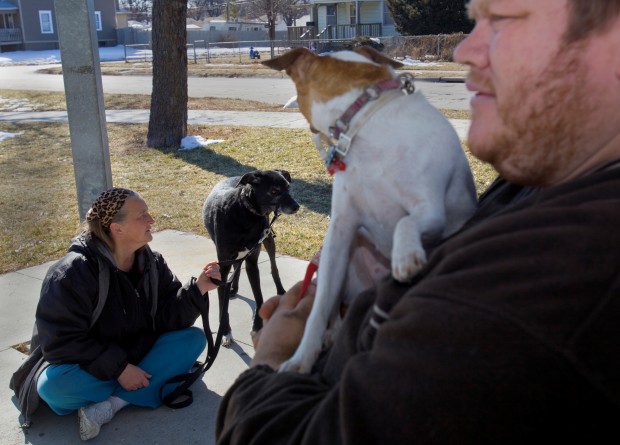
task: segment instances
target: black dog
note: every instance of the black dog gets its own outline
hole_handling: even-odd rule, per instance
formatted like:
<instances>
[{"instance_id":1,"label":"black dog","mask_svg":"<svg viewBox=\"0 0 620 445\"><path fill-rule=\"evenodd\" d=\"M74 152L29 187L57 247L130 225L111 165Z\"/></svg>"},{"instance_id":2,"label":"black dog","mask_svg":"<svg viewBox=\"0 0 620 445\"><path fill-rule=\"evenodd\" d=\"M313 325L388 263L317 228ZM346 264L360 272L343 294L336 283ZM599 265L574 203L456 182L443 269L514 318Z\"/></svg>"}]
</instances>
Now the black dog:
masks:
<instances>
[{"instance_id":1,"label":"black dog","mask_svg":"<svg viewBox=\"0 0 620 445\"><path fill-rule=\"evenodd\" d=\"M284 294L275 260L275 242L272 233L269 229L269 217L270 213L294 214L299 209L299 205L289 194L291 178L286 170L259 170L248 173L241 177L231 177L216 184L203 205L203 222L216 248L222 279L227 279L231 266L231 260L241 258L257 244L268 229L269 233L263 241L271 263L271 272L278 294ZM262 320L257 313L263 303L258 266L260 245L245 260L247 274L256 305L252 329L253 334L262 327ZM221 345L228 346L234 341L229 323ZM218 292L220 308L226 297L224 286L220 286ZM230 295L236 295L238 288L238 274L237 279L232 283ZM235 263L234 268L242 267L240 263Z\"/></svg>"}]
</instances>

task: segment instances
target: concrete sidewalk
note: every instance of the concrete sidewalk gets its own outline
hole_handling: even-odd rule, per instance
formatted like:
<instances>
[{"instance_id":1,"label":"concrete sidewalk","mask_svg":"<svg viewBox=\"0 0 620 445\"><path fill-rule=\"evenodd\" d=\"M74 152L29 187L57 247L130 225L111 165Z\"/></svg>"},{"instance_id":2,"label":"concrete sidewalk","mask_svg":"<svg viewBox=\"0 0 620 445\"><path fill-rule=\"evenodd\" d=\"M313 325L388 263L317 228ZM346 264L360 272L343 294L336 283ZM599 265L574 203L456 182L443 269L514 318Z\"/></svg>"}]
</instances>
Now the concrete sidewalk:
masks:
<instances>
[{"instance_id":1,"label":"concrete sidewalk","mask_svg":"<svg viewBox=\"0 0 620 445\"><path fill-rule=\"evenodd\" d=\"M237 126L288 128L309 128L308 123L300 112L254 112L232 111L202 110L188 110L188 124L193 125L199 124ZM9 112L0 112L0 122L44 121L49 122L68 122L67 111L11 111ZM106 119L107 123L148 123L150 110L106 110ZM449 119L462 141L466 138L469 127L470 121L466 119Z\"/></svg>"},{"instance_id":2,"label":"concrete sidewalk","mask_svg":"<svg viewBox=\"0 0 620 445\"><path fill-rule=\"evenodd\" d=\"M239 297L230 301L230 319L236 342L231 349L222 348L212 368L192 386L194 401L191 406L175 411L164 406L154 410L132 407L122 410L111 423L103 427L99 436L87 443L100 444L199 444L203 445L214 444L214 429L216 410L223 395L240 373L247 369L254 351L249 334L255 305L246 276L242 271L239 288ZM0 445L32 444L37 445L67 445L83 443L79 438L77 414L58 417L44 405L36 412L32 427L24 434L18 423L19 413L8 385L11 375L26 357L11 346L30 340L36 306L42 281L51 262L0 276L0 383L0 418ZM216 258L214 245L209 238L193 234L169 230L154 233L154 239L150 244L153 249L161 252L171 268L183 283L197 273L205 262ZM287 256L278 256L278 266L284 287L288 288L303 278L307 262ZM265 298L275 295L275 287L271 278L267 254L263 252L260 259L261 284ZM214 331L218 325L217 292L211 292L210 324ZM199 319L195 325L203 325Z\"/></svg>"}]
</instances>

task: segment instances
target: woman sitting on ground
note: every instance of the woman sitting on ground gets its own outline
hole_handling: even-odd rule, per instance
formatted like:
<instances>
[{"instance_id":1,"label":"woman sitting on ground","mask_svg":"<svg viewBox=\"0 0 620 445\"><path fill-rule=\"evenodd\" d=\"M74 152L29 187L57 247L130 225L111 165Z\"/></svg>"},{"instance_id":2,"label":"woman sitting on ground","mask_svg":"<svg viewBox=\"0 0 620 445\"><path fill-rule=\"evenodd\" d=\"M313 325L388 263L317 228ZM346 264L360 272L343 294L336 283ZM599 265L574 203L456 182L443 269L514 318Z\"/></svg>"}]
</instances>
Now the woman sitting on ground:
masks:
<instances>
[{"instance_id":1,"label":"woman sitting on ground","mask_svg":"<svg viewBox=\"0 0 620 445\"><path fill-rule=\"evenodd\" d=\"M110 421L116 412L128 404L153 408L160 406L160 389L170 377L188 372L205 347L206 341L203 331L193 325L205 304L209 291L217 287L211 279L220 279L219 266L214 262L208 263L198 276L183 286L169 268L162 256L149 248L148 243L152 240L151 227L154 222L143 199L135 191L119 188L113 188L102 193L94 202L87 214L84 232L73 240L66 256L50 267L44 281L36 314L36 325L44 357L51 364L40 376L37 387L39 394L56 414L65 415L78 410L80 437L85 440L98 436L101 425ZM101 289L106 289L105 302L99 314L95 314ZM173 390L174 385L166 385L164 395Z\"/></svg>"}]
</instances>

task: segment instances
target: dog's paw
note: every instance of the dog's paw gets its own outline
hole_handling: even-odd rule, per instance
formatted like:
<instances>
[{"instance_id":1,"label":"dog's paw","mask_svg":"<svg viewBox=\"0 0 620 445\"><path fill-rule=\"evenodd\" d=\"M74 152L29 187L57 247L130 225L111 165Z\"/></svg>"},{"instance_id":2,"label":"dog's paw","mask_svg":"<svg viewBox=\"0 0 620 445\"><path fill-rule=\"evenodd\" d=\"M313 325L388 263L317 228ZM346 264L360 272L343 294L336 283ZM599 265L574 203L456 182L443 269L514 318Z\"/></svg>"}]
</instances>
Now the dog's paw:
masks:
<instances>
[{"instance_id":1,"label":"dog's paw","mask_svg":"<svg viewBox=\"0 0 620 445\"><path fill-rule=\"evenodd\" d=\"M305 374L309 374L318 356L320 351L311 351L307 354L300 354L299 348L292 357L286 361L281 364L278 369L278 372L295 372Z\"/></svg>"},{"instance_id":2,"label":"dog's paw","mask_svg":"<svg viewBox=\"0 0 620 445\"><path fill-rule=\"evenodd\" d=\"M427 262L424 250L417 250L409 254L403 253L394 255L392 259L392 275L398 282L408 282Z\"/></svg>"},{"instance_id":3,"label":"dog's paw","mask_svg":"<svg viewBox=\"0 0 620 445\"><path fill-rule=\"evenodd\" d=\"M231 331L222 336L222 341L221 346L229 348L234 343L234 339L232 333L232 331Z\"/></svg>"}]
</instances>

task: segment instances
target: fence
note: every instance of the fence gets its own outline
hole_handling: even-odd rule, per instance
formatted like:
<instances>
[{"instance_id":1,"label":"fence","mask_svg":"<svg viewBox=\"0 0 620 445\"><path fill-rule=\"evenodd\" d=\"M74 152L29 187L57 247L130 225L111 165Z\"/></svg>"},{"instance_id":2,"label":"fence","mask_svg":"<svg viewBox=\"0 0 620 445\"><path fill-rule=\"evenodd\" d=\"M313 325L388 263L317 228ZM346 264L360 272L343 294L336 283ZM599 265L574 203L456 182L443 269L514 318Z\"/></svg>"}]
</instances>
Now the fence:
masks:
<instances>
[{"instance_id":1,"label":"fence","mask_svg":"<svg viewBox=\"0 0 620 445\"><path fill-rule=\"evenodd\" d=\"M251 48L254 48L259 54L263 58L271 56L272 47L275 55L281 54L290 48L290 42L283 40L270 42L269 40L221 42L215 43L197 40L192 43L187 43L187 51L188 63L211 63L216 61L225 59L229 62L238 60L241 63L250 61L249 53ZM153 56L151 44L132 44L130 45L125 45L124 58L125 62L147 62L152 61Z\"/></svg>"},{"instance_id":2,"label":"fence","mask_svg":"<svg viewBox=\"0 0 620 445\"><path fill-rule=\"evenodd\" d=\"M22 37L21 28L9 28L7 29L0 29L0 44L5 43L3 44L12 43L22 43Z\"/></svg>"},{"instance_id":3,"label":"fence","mask_svg":"<svg viewBox=\"0 0 620 445\"><path fill-rule=\"evenodd\" d=\"M192 43L205 41L212 42L253 41L251 40L262 41L269 40L269 36L267 31L223 31L207 30L187 29L187 42ZM151 43L151 30L145 29L127 28L117 29L117 38L118 44L124 45L147 44ZM283 40L287 38L287 31L277 31L275 38L278 40Z\"/></svg>"},{"instance_id":4,"label":"fence","mask_svg":"<svg viewBox=\"0 0 620 445\"><path fill-rule=\"evenodd\" d=\"M467 35L460 33L444 35L408 36L398 36L384 37L380 38L380 43L383 51L387 56L398 57L408 56L414 59L427 59L431 58L451 61L453 51L456 47Z\"/></svg>"},{"instance_id":5,"label":"fence","mask_svg":"<svg viewBox=\"0 0 620 445\"><path fill-rule=\"evenodd\" d=\"M272 53L278 55L292 48L303 46L317 53L322 53L344 49L351 49L356 45L356 41L347 39L317 39L291 40L286 39L273 41L265 40L255 40L220 42L211 42L204 40L195 40L187 45L188 63L217 63L221 61L247 63L251 61L249 54L251 47L258 51L262 59L270 58ZM452 53L455 47L467 36L460 33L449 35L414 36L400 36L384 37L373 39L374 44L387 55L393 57L409 57L415 59L433 59L452 60ZM125 62L146 62L152 60L152 49L150 44L131 44L125 46Z\"/></svg>"}]
</instances>

